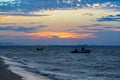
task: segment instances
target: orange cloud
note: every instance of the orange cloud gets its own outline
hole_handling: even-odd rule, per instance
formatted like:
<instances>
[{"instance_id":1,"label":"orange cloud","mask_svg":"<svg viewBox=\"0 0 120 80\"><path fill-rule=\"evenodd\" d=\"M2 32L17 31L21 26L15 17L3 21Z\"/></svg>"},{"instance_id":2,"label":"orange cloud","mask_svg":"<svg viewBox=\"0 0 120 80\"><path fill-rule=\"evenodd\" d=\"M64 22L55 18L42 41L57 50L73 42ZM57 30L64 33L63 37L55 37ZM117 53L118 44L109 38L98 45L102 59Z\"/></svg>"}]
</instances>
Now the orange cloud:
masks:
<instances>
[{"instance_id":1,"label":"orange cloud","mask_svg":"<svg viewBox=\"0 0 120 80\"><path fill-rule=\"evenodd\" d=\"M73 33L67 32L37 32L33 33L28 33L27 36L41 37L51 38L55 37L60 38L84 38L93 37L93 35L88 33L84 34Z\"/></svg>"},{"instance_id":2,"label":"orange cloud","mask_svg":"<svg viewBox=\"0 0 120 80\"><path fill-rule=\"evenodd\" d=\"M6 18L8 16L0 16L0 19Z\"/></svg>"}]
</instances>

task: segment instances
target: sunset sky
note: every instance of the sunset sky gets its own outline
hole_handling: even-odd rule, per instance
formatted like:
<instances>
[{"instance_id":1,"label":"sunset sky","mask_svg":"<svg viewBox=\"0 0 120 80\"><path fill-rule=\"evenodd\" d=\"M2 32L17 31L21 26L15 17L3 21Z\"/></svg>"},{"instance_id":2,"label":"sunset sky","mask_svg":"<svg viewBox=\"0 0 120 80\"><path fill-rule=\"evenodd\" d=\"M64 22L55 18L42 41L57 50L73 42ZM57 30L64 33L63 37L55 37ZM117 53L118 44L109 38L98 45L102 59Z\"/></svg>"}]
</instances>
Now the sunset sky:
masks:
<instances>
[{"instance_id":1,"label":"sunset sky","mask_svg":"<svg viewBox=\"0 0 120 80\"><path fill-rule=\"evenodd\" d=\"M0 45L8 45L6 44L13 45L79 45L83 44L98 45L120 45L120 0L0 0Z\"/></svg>"}]
</instances>

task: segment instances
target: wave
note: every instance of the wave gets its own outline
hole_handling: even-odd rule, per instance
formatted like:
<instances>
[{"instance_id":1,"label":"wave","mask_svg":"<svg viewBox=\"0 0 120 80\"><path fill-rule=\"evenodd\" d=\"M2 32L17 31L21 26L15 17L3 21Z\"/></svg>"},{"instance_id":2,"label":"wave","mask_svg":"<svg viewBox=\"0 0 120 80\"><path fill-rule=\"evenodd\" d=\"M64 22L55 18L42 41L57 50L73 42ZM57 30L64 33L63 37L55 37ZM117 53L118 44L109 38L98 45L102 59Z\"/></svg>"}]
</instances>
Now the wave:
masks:
<instances>
[{"instance_id":1,"label":"wave","mask_svg":"<svg viewBox=\"0 0 120 80\"><path fill-rule=\"evenodd\" d=\"M12 70L13 72L23 77L23 80L77 80L77 75L76 77L71 74L60 73L44 70L40 70L30 67L32 66L27 65L26 61L25 60L21 60L21 59L16 57L16 58L11 59L4 56L0 57L3 58L6 64L10 66L9 67L8 69Z\"/></svg>"}]
</instances>

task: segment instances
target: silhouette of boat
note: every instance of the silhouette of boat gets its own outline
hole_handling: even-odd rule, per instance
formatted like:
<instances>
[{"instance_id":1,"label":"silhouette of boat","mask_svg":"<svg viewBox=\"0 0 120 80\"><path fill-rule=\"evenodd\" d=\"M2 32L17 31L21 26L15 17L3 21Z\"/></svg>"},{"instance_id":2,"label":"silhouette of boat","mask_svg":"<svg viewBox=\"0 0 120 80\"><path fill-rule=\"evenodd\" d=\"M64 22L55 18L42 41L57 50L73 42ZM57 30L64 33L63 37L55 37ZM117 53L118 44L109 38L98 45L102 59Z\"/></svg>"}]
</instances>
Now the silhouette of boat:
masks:
<instances>
[{"instance_id":1,"label":"silhouette of boat","mask_svg":"<svg viewBox=\"0 0 120 80\"><path fill-rule=\"evenodd\" d=\"M81 51L83 50L77 51L74 50L70 52L73 53L90 53L92 51L90 50L85 50Z\"/></svg>"},{"instance_id":2,"label":"silhouette of boat","mask_svg":"<svg viewBox=\"0 0 120 80\"><path fill-rule=\"evenodd\" d=\"M37 48L37 51L41 51L45 48L41 47L43 48Z\"/></svg>"},{"instance_id":3,"label":"silhouette of boat","mask_svg":"<svg viewBox=\"0 0 120 80\"><path fill-rule=\"evenodd\" d=\"M90 53L92 51L90 50L84 49L84 47L81 47L81 50L74 49L74 50L70 52L72 53Z\"/></svg>"}]
</instances>

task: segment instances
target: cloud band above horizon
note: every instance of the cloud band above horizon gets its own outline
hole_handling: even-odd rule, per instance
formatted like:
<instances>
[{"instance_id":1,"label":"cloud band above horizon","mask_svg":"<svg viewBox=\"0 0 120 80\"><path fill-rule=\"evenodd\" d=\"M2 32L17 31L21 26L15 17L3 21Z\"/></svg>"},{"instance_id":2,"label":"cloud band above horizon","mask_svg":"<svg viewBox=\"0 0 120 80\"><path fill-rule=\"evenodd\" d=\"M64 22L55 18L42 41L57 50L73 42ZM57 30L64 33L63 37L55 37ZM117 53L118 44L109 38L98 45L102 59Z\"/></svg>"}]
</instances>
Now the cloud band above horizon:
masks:
<instances>
[{"instance_id":1,"label":"cloud band above horizon","mask_svg":"<svg viewBox=\"0 0 120 80\"><path fill-rule=\"evenodd\" d=\"M118 0L0 0L0 11L6 12L11 11L15 11L30 12L42 10L44 10L51 9L49 10L58 9L65 9L80 8L113 8L117 10L120 10L120 1Z\"/></svg>"}]
</instances>

